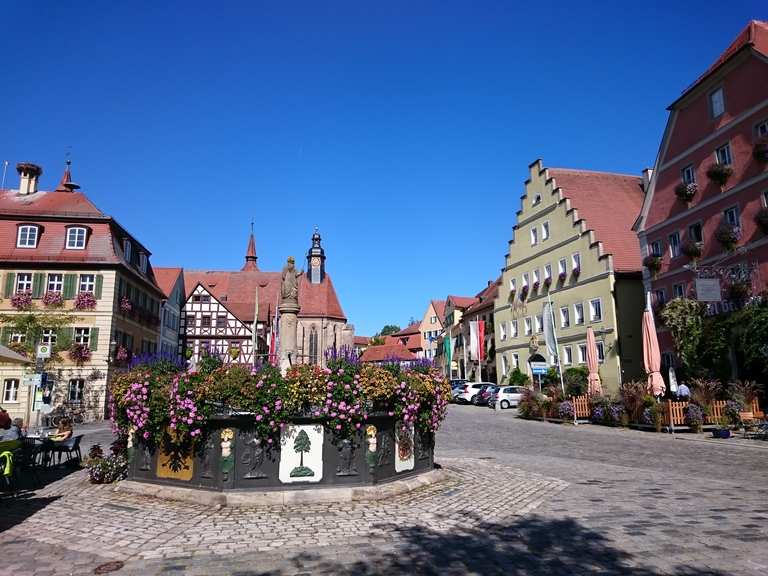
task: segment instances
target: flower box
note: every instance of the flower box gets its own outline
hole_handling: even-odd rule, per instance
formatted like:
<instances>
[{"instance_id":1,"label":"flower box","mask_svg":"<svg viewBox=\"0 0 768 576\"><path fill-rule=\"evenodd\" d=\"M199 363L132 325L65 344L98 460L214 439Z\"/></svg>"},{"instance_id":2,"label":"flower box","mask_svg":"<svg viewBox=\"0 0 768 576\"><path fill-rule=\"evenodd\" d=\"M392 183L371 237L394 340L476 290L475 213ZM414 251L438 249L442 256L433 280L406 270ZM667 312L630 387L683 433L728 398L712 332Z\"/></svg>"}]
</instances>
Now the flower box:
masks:
<instances>
[{"instance_id":1,"label":"flower box","mask_svg":"<svg viewBox=\"0 0 768 576\"><path fill-rule=\"evenodd\" d=\"M768 162L768 138L760 138L755 144L753 150L753 156L755 160L759 162L764 163Z\"/></svg>"},{"instance_id":2,"label":"flower box","mask_svg":"<svg viewBox=\"0 0 768 576\"><path fill-rule=\"evenodd\" d=\"M682 253L688 257L692 260L696 260L702 257L703 249L703 242L695 242L689 239L688 239L682 243L681 249Z\"/></svg>"},{"instance_id":3,"label":"flower box","mask_svg":"<svg viewBox=\"0 0 768 576\"><path fill-rule=\"evenodd\" d=\"M42 300L43 304L47 307L52 308L60 307L63 303L63 298L61 292L51 291L47 291L43 296Z\"/></svg>"},{"instance_id":4,"label":"flower box","mask_svg":"<svg viewBox=\"0 0 768 576\"><path fill-rule=\"evenodd\" d=\"M676 196L683 202L690 202L694 197L698 190L696 183L681 183L676 186L675 191Z\"/></svg>"},{"instance_id":5,"label":"flower box","mask_svg":"<svg viewBox=\"0 0 768 576\"><path fill-rule=\"evenodd\" d=\"M661 269L662 263L662 257L655 255L647 255L643 260L643 264L652 274L656 274Z\"/></svg>"},{"instance_id":6,"label":"flower box","mask_svg":"<svg viewBox=\"0 0 768 576\"><path fill-rule=\"evenodd\" d=\"M539 281L535 281L533 284L532 289L535 291L539 290L540 284L540 282Z\"/></svg>"},{"instance_id":7,"label":"flower box","mask_svg":"<svg viewBox=\"0 0 768 576\"><path fill-rule=\"evenodd\" d=\"M520 296L520 300L525 300L527 296L529 291L529 287L526 285L521 288Z\"/></svg>"},{"instance_id":8,"label":"flower box","mask_svg":"<svg viewBox=\"0 0 768 576\"><path fill-rule=\"evenodd\" d=\"M79 292L76 296L74 302L74 308L80 311L91 310L95 308L98 302L92 292L85 292Z\"/></svg>"},{"instance_id":9,"label":"flower box","mask_svg":"<svg viewBox=\"0 0 768 576\"><path fill-rule=\"evenodd\" d=\"M714 164L707 170L707 177L721 187L725 185L733 173L733 169L730 165Z\"/></svg>"},{"instance_id":10,"label":"flower box","mask_svg":"<svg viewBox=\"0 0 768 576\"><path fill-rule=\"evenodd\" d=\"M723 220L716 230L714 235L717 241L728 251L733 251L737 245L741 235L740 233L740 229Z\"/></svg>"},{"instance_id":11,"label":"flower box","mask_svg":"<svg viewBox=\"0 0 768 576\"><path fill-rule=\"evenodd\" d=\"M120 306L120 311L124 314L129 314L133 310L133 306L130 300L127 296L123 296L120 301L119 308Z\"/></svg>"},{"instance_id":12,"label":"flower box","mask_svg":"<svg viewBox=\"0 0 768 576\"><path fill-rule=\"evenodd\" d=\"M576 278L578 278L580 275L580 267L574 267L572 271L572 275Z\"/></svg>"},{"instance_id":13,"label":"flower box","mask_svg":"<svg viewBox=\"0 0 768 576\"><path fill-rule=\"evenodd\" d=\"M558 279L561 283L565 281L567 276L567 273L565 272L560 272L558 276Z\"/></svg>"},{"instance_id":14,"label":"flower box","mask_svg":"<svg viewBox=\"0 0 768 576\"><path fill-rule=\"evenodd\" d=\"M547 288L548 287L552 284L552 278L550 277L546 277L544 280L544 284Z\"/></svg>"},{"instance_id":15,"label":"flower box","mask_svg":"<svg viewBox=\"0 0 768 576\"><path fill-rule=\"evenodd\" d=\"M69 358L78 365L82 365L83 363L88 361L91 357L91 352L87 345L81 344L73 344L69 351Z\"/></svg>"},{"instance_id":16,"label":"flower box","mask_svg":"<svg viewBox=\"0 0 768 576\"><path fill-rule=\"evenodd\" d=\"M31 292L27 291L23 291L17 292L11 297L11 305L17 310L22 311L26 311L31 310L32 306L32 296Z\"/></svg>"},{"instance_id":17,"label":"flower box","mask_svg":"<svg viewBox=\"0 0 768 576\"><path fill-rule=\"evenodd\" d=\"M757 212L754 218L754 221L764 234L768 234L768 208L764 207Z\"/></svg>"}]
</instances>

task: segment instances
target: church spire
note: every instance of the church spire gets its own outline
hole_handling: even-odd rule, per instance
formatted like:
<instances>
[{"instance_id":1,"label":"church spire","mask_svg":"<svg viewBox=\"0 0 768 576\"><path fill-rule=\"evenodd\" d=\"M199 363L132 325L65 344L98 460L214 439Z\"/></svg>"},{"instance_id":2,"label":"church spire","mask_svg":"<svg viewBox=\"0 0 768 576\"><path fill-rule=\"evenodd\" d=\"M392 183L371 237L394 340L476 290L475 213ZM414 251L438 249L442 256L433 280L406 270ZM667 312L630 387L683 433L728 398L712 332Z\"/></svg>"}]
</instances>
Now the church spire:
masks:
<instances>
[{"instance_id":1,"label":"church spire","mask_svg":"<svg viewBox=\"0 0 768 576\"><path fill-rule=\"evenodd\" d=\"M66 167L60 182L55 191L58 192L72 192L80 188L79 185L72 181L71 174L71 160L67 159L66 162Z\"/></svg>"},{"instance_id":2,"label":"church spire","mask_svg":"<svg viewBox=\"0 0 768 576\"><path fill-rule=\"evenodd\" d=\"M312 239L312 245L307 254L307 265L308 263L307 275L311 284L321 284L325 276L325 253L321 243L321 237L316 226Z\"/></svg>"},{"instance_id":3,"label":"church spire","mask_svg":"<svg viewBox=\"0 0 768 576\"><path fill-rule=\"evenodd\" d=\"M253 222L251 222L251 231L245 257L245 263L241 271L258 271L257 259L255 243L255 239L253 231Z\"/></svg>"}]
</instances>

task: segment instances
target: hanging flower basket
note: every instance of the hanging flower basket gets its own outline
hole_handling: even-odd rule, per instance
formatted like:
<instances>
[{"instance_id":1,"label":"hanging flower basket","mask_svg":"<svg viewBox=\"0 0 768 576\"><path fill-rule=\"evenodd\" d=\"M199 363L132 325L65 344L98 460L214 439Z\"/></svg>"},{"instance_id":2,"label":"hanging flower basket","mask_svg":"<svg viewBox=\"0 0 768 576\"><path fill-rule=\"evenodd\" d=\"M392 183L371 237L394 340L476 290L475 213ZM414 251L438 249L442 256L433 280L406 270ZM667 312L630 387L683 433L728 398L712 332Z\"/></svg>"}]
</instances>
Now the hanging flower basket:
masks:
<instances>
[{"instance_id":1,"label":"hanging flower basket","mask_svg":"<svg viewBox=\"0 0 768 576\"><path fill-rule=\"evenodd\" d=\"M643 264L652 274L656 274L661 269L662 263L662 259L660 256L652 255L647 255L643 260Z\"/></svg>"},{"instance_id":2,"label":"hanging flower basket","mask_svg":"<svg viewBox=\"0 0 768 576\"><path fill-rule=\"evenodd\" d=\"M694 197L698 190L697 183L681 183L676 186L675 191L676 196L683 202L690 202Z\"/></svg>"},{"instance_id":3,"label":"hanging flower basket","mask_svg":"<svg viewBox=\"0 0 768 576\"><path fill-rule=\"evenodd\" d=\"M123 314L127 314L131 312L133 308L131 301L129 300L127 296L123 296L120 301L120 310Z\"/></svg>"},{"instance_id":4,"label":"hanging flower basket","mask_svg":"<svg viewBox=\"0 0 768 576\"><path fill-rule=\"evenodd\" d=\"M529 287L526 285L521 288L520 296L520 300L525 300L527 296L529 291Z\"/></svg>"},{"instance_id":5,"label":"hanging flower basket","mask_svg":"<svg viewBox=\"0 0 768 576\"><path fill-rule=\"evenodd\" d=\"M756 224L760 228L763 233L768 234L768 208L761 208L756 214L754 219Z\"/></svg>"},{"instance_id":6,"label":"hanging flower basket","mask_svg":"<svg viewBox=\"0 0 768 576\"><path fill-rule=\"evenodd\" d=\"M47 291L44 295L42 299L43 304L47 307L52 308L60 307L63 303L63 298L61 292L51 291Z\"/></svg>"},{"instance_id":7,"label":"hanging flower basket","mask_svg":"<svg viewBox=\"0 0 768 576\"><path fill-rule=\"evenodd\" d=\"M94 309L97 305L97 301L95 297L92 292L79 292L75 298L74 303L74 308L81 311Z\"/></svg>"},{"instance_id":8,"label":"hanging flower basket","mask_svg":"<svg viewBox=\"0 0 768 576\"><path fill-rule=\"evenodd\" d=\"M538 291L540 286L540 282L539 281L535 281L533 284L532 288L534 291Z\"/></svg>"},{"instance_id":9,"label":"hanging flower basket","mask_svg":"<svg viewBox=\"0 0 768 576\"><path fill-rule=\"evenodd\" d=\"M572 275L576 278L578 278L580 275L580 267L574 267L572 271Z\"/></svg>"},{"instance_id":10,"label":"hanging flower basket","mask_svg":"<svg viewBox=\"0 0 768 576\"><path fill-rule=\"evenodd\" d=\"M702 256L703 250L703 243L699 242L695 242L689 239L688 239L683 242L681 249L682 253L692 260L698 260Z\"/></svg>"},{"instance_id":11,"label":"hanging flower basket","mask_svg":"<svg viewBox=\"0 0 768 576\"><path fill-rule=\"evenodd\" d=\"M91 351L86 345L82 344L73 344L69 351L69 358L78 365L80 365L87 361L91 359Z\"/></svg>"},{"instance_id":12,"label":"hanging flower basket","mask_svg":"<svg viewBox=\"0 0 768 576\"><path fill-rule=\"evenodd\" d=\"M713 164L707 171L707 177L721 187L725 185L733 173L733 170L731 166L720 164Z\"/></svg>"},{"instance_id":13,"label":"hanging flower basket","mask_svg":"<svg viewBox=\"0 0 768 576\"><path fill-rule=\"evenodd\" d=\"M753 149L753 156L755 160L759 162L764 163L768 162L768 138L762 138L756 142Z\"/></svg>"},{"instance_id":14,"label":"hanging flower basket","mask_svg":"<svg viewBox=\"0 0 768 576\"><path fill-rule=\"evenodd\" d=\"M551 286L552 282L552 278L550 277L546 277L544 280L544 285L547 287Z\"/></svg>"},{"instance_id":15,"label":"hanging flower basket","mask_svg":"<svg viewBox=\"0 0 768 576\"><path fill-rule=\"evenodd\" d=\"M17 310L22 311L29 311L32 307L32 293L28 291L24 291L15 293L11 298L11 303L13 307Z\"/></svg>"},{"instance_id":16,"label":"hanging flower basket","mask_svg":"<svg viewBox=\"0 0 768 576\"><path fill-rule=\"evenodd\" d=\"M714 235L717 241L728 251L733 251L737 245L740 238L740 230L734 226L727 222L723 221L716 230Z\"/></svg>"},{"instance_id":17,"label":"hanging flower basket","mask_svg":"<svg viewBox=\"0 0 768 576\"><path fill-rule=\"evenodd\" d=\"M558 281L562 283L563 282L565 281L567 276L566 272L560 272L558 276Z\"/></svg>"},{"instance_id":18,"label":"hanging flower basket","mask_svg":"<svg viewBox=\"0 0 768 576\"><path fill-rule=\"evenodd\" d=\"M128 351L124 346L120 345L117 349L115 353L115 357L116 361L121 363L125 362L129 359L129 355Z\"/></svg>"}]
</instances>

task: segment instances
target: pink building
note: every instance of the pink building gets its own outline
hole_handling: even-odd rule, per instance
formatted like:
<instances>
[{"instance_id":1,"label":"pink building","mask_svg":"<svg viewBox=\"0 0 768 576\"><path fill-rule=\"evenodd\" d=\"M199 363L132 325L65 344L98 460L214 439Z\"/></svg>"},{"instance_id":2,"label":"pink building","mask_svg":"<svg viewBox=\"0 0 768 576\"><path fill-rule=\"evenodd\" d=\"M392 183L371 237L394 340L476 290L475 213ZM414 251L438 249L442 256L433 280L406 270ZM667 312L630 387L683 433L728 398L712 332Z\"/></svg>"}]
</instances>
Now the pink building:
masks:
<instances>
[{"instance_id":1,"label":"pink building","mask_svg":"<svg viewBox=\"0 0 768 576\"><path fill-rule=\"evenodd\" d=\"M747 296L765 291L768 278L768 81L768 22L751 21L714 63L669 106L669 116L643 207L636 226L646 267L644 273L646 289L652 291L657 305L681 296L708 301L710 313L724 312L742 305ZM666 362L671 362L672 342L662 328L659 339ZM706 295L702 281L697 292L697 279L710 279ZM720 302L715 298L719 282Z\"/></svg>"}]
</instances>

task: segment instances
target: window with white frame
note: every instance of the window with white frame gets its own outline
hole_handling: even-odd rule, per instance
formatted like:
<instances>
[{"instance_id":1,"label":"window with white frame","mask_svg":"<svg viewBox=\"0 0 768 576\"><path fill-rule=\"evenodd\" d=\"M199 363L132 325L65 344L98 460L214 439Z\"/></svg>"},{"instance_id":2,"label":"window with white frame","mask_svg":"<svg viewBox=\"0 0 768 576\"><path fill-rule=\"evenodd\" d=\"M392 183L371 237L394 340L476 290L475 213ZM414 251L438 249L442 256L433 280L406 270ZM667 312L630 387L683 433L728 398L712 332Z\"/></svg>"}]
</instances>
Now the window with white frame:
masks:
<instances>
[{"instance_id":1,"label":"window with white frame","mask_svg":"<svg viewBox=\"0 0 768 576\"><path fill-rule=\"evenodd\" d=\"M543 241L547 240L550 236L550 225L548 221L546 221L542 223L542 225L541 236Z\"/></svg>"},{"instance_id":2,"label":"window with white frame","mask_svg":"<svg viewBox=\"0 0 768 576\"><path fill-rule=\"evenodd\" d=\"M94 292L95 288L95 274L81 274L79 278L79 292Z\"/></svg>"},{"instance_id":3,"label":"window with white frame","mask_svg":"<svg viewBox=\"0 0 768 576\"><path fill-rule=\"evenodd\" d=\"M570 312L569 307L560 307L560 324L561 328L568 328L570 325Z\"/></svg>"},{"instance_id":4,"label":"window with white frame","mask_svg":"<svg viewBox=\"0 0 768 576\"><path fill-rule=\"evenodd\" d=\"M602 304L600 298L589 300L590 321L594 322L602 320Z\"/></svg>"},{"instance_id":5,"label":"window with white frame","mask_svg":"<svg viewBox=\"0 0 768 576\"><path fill-rule=\"evenodd\" d=\"M575 325L580 325L584 323L584 309L582 303L575 303L574 306L574 321Z\"/></svg>"},{"instance_id":6,"label":"window with white frame","mask_svg":"<svg viewBox=\"0 0 768 576\"><path fill-rule=\"evenodd\" d=\"M579 344L578 347L578 360L579 364L583 364L586 363L587 348L586 344Z\"/></svg>"},{"instance_id":7,"label":"window with white frame","mask_svg":"<svg viewBox=\"0 0 768 576\"><path fill-rule=\"evenodd\" d=\"M507 357L506 355L502 355L502 372L503 376L506 376L508 372L508 362Z\"/></svg>"},{"instance_id":8,"label":"window with white frame","mask_svg":"<svg viewBox=\"0 0 768 576\"><path fill-rule=\"evenodd\" d=\"M516 338L519 336L518 321L519 320L515 319L510 321L510 333L512 338Z\"/></svg>"},{"instance_id":9,"label":"window with white frame","mask_svg":"<svg viewBox=\"0 0 768 576\"><path fill-rule=\"evenodd\" d=\"M688 184L692 184L696 182L695 175L695 171L694 166L691 164L682 169L681 174L682 182L687 185Z\"/></svg>"},{"instance_id":10,"label":"window with white frame","mask_svg":"<svg viewBox=\"0 0 768 576\"><path fill-rule=\"evenodd\" d=\"M740 221L739 210L738 206L732 206L724 211L724 218L727 223L736 228L740 228Z\"/></svg>"},{"instance_id":11,"label":"window with white frame","mask_svg":"<svg viewBox=\"0 0 768 576\"><path fill-rule=\"evenodd\" d=\"M527 317L524 319L524 323L525 335L527 336L531 335L533 333L532 328L532 321L531 317Z\"/></svg>"},{"instance_id":12,"label":"window with white frame","mask_svg":"<svg viewBox=\"0 0 768 576\"><path fill-rule=\"evenodd\" d=\"M657 257L662 257L663 254L662 249L663 251L662 240L657 240L650 243L650 254Z\"/></svg>"},{"instance_id":13,"label":"window with white frame","mask_svg":"<svg viewBox=\"0 0 768 576\"><path fill-rule=\"evenodd\" d=\"M716 149L716 160L718 164L727 166L732 164L732 160L731 151L729 143L726 144Z\"/></svg>"},{"instance_id":14,"label":"window with white frame","mask_svg":"<svg viewBox=\"0 0 768 576\"><path fill-rule=\"evenodd\" d=\"M70 227L67 230L66 249L84 249L86 244L86 236L87 232L85 227Z\"/></svg>"},{"instance_id":15,"label":"window with white frame","mask_svg":"<svg viewBox=\"0 0 768 576\"><path fill-rule=\"evenodd\" d=\"M22 248L35 248L37 245L39 230L38 226L34 225L24 225L18 227L17 247Z\"/></svg>"},{"instance_id":16,"label":"window with white frame","mask_svg":"<svg viewBox=\"0 0 768 576\"><path fill-rule=\"evenodd\" d=\"M430 319L430 324L436 324L437 322L437 316L431 316Z\"/></svg>"},{"instance_id":17,"label":"window with white frame","mask_svg":"<svg viewBox=\"0 0 768 576\"><path fill-rule=\"evenodd\" d=\"M543 316L540 314L535 316L535 324L536 332L539 333L543 332Z\"/></svg>"},{"instance_id":18,"label":"window with white frame","mask_svg":"<svg viewBox=\"0 0 768 576\"><path fill-rule=\"evenodd\" d=\"M532 227L530 231L531 243L531 245L536 245L538 242L538 230L536 227Z\"/></svg>"},{"instance_id":19,"label":"window with white frame","mask_svg":"<svg viewBox=\"0 0 768 576\"><path fill-rule=\"evenodd\" d=\"M688 230L688 238L693 242L703 242L703 235L702 224L699 222L689 225Z\"/></svg>"},{"instance_id":20,"label":"window with white frame","mask_svg":"<svg viewBox=\"0 0 768 576\"><path fill-rule=\"evenodd\" d=\"M532 205L537 205L541 202L542 198L540 194L536 194L533 199Z\"/></svg>"},{"instance_id":21,"label":"window with white frame","mask_svg":"<svg viewBox=\"0 0 768 576\"><path fill-rule=\"evenodd\" d=\"M533 271L533 280L534 284L539 284L541 280L540 275L540 271L538 268Z\"/></svg>"},{"instance_id":22,"label":"window with white frame","mask_svg":"<svg viewBox=\"0 0 768 576\"><path fill-rule=\"evenodd\" d=\"M563 349L563 364L567 365L571 365L573 362L572 346L564 346Z\"/></svg>"},{"instance_id":23,"label":"window with white frame","mask_svg":"<svg viewBox=\"0 0 768 576\"><path fill-rule=\"evenodd\" d=\"M500 324L499 322L500 332L500 337L501 341L506 340L507 335L506 332L506 328L503 322L501 322Z\"/></svg>"},{"instance_id":24,"label":"window with white frame","mask_svg":"<svg viewBox=\"0 0 768 576\"><path fill-rule=\"evenodd\" d=\"M581 253L577 252L572 255L572 268L575 269L580 269L580 254Z\"/></svg>"},{"instance_id":25,"label":"window with white frame","mask_svg":"<svg viewBox=\"0 0 768 576\"><path fill-rule=\"evenodd\" d=\"M47 291L49 292L61 292L63 288L63 274L48 274Z\"/></svg>"},{"instance_id":26,"label":"window with white frame","mask_svg":"<svg viewBox=\"0 0 768 576\"><path fill-rule=\"evenodd\" d=\"M18 403L19 381L20 380L12 378L10 379L5 379L4 382L3 401L6 403Z\"/></svg>"},{"instance_id":27,"label":"window with white frame","mask_svg":"<svg viewBox=\"0 0 768 576\"><path fill-rule=\"evenodd\" d=\"M29 292L32 290L32 286L33 278L32 273L18 273L16 281L16 292Z\"/></svg>"},{"instance_id":28,"label":"window with white frame","mask_svg":"<svg viewBox=\"0 0 768 576\"><path fill-rule=\"evenodd\" d=\"M567 258L563 258L559 260L558 265L558 272L559 274L563 274L567 273Z\"/></svg>"},{"instance_id":29,"label":"window with white frame","mask_svg":"<svg viewBox=\"0 0 768 576\"><path fill-rule=\"evenodd\" d=\"M685 285L683 284L674 284L672 288L673 294L673 298L682 298L684 297L685 289Z\"/></svg>"},{"instance_id":30,"label":"window with white frame","mask_svg":"<svg viewBox=\"0 0 768 576\"><path fill-rule=\"evenodd\" d=\"M69 379L68 396L68 402L80 402L83 400L84 396L85 380L81 378Z\"/></svg>"},{"instance_id":31,"label":"window with white frame","mask_svg":"<svg viewBox=\"0 0 768 576\"><path fill-rule=\"evenodd\" d=\"M512 368L519 368L520 364L519 359L519 354L517 353L513 353L511 354L512 360Z\"/></svg>"},{"instance_id":32,"label":"window with white frame","mask_svg":"<svg viewBox=\"0 0 768 576\"><path fill-rule=\"evenodd\" d=\"M26 340L26 334L23 332L17 332L15 331L11 333L10 340L11 343L21 344L25 342Z\"/></svg>"},{"instance_id":33,"label":"window with white frame","mask_svg":"<svg viewBox=\"0 0 768 576\"><path fill-rule=\"evenodd\" d=\"M55 330L51 329L44 329L41 333L41 344L44 344L52 346L56 344L57 340L57 335Z\"/></svg>"},{"instance_id":34,"label":"window with white frame","mask_svg":"<svg viewBox=\"0 0 768 576\"><path fill-rule=\"evenodd\" d=\"M90 340L90 328L75 328L74 333L74 340L76 344L88 345Z\"/></svg>"},{"instance_id":35,"label":"window with white frame","mask_svg":"<svg viewBox=\"0 0 768 576\"><path fill-rule=\"evenodd\" d=\"M768 120L765 120L757 125L755 129L755 133L758 138L768 138Z\"/></svg>"},{"instance_id":36,"label":"window with white frame","mask_svg":"<svg viewBox=\"0 0 768 576\"><path fill-rule=\"evenodd\" d=\"M724 96L722 88L718 88L709 95L710 109L712 119L720 117L724 112Z\"/></svg>"},{"instance_id":37,"label":"window with white frame","mask_svg":"<svg viewBox=\"0 0 768 576\"><path fill-rule=\"evenodd\" d=\"M516 280L515 278L511 278L509 282L510 292L515 292L516 290Z\"/></svg>"},{"instance_id":38,"label":"window with white frame","mask_svg":"<svg viewBox=\"0 0 768 576\"><path fill-rule=\"evenodd\" d=\"M599 363L603 363L605 359L604 343L598 341L597 343L596 341L597 358Z\"/></svg>"},{"instance_id":39,"label":"window with white frame","mask_svg":"<svg viewBox=\"0 0 768 576\"><path fill-rule=\"evenodd\" d=\"M763 199L763 203L764 207L768 207L768 190L764 191L762 197Z\"/></svg>"},{"instance_id":40,"label":"window with white frame","mask_svg":"<svg viewBox=\"0 0 768 576\"><path fill-rule=\"evenodd\" d=\"M670 253L670 257L673 258L680 256L681 252L681 248L680 235L677 230L668 236L668 240Z\"/></svg>"},{"instance_id":41,"label":"window with white frame","mask_svg":"<svg viewBox=\"0 0 768 576\"><path fill-rule=\"evenodd\" d=\"M528 273L524 273L522 277L522 283L521 281L522 287L528 287L529 285L529 275Z\"/></svg>"},{"instance_id":42,"label":"window with white frame","mask_svg":"<svg viewBox=\"0 0 768 576\"><path fill-rule=\"evenodd\" d=\"M552 268L550 264L546 264L544 268L544 277L545 281L547 280L551 280L552 276Z\"/></svg>"}]
</instances>

